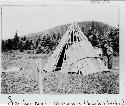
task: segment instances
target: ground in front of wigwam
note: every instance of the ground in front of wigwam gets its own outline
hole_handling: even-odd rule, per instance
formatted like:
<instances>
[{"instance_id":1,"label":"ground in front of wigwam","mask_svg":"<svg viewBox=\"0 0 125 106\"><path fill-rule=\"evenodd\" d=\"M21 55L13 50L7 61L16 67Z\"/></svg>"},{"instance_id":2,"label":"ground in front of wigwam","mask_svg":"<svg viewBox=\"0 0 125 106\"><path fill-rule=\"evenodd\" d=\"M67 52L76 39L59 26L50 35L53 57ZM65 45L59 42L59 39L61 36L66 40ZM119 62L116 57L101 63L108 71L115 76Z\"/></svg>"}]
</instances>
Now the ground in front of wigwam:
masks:
<instances>
[{"instance_id":1,"label":"ground in front of wigwam","mask_svg":"<svg viewBox=\"0 0 125 106\"><path fill-rule=\"evenodd\" d=\"M91 74L87 76L85 76L81 74L75 74L77 73L72 74L56 72L50 73L44 73L44 75L40 75L40 71L38 69L38 59L41 58L42 58L41 66L42 65L43 67L49 57L49 55L37 54L31 54L21 53L17 52L15 56L14 54L16 53L6 54L2 54L2 68L5 69L9 67L17 66L23 68L19 71L15 72L2 72L1 75L1 93L4 94L40 94L40 90L42 89L42 93L45 94L119 94L119 57L116 57L114 62L112 70L109 72L99 72ZM42 87L41 89L40 82L42 82ZM38 78L41 77L43 78Z\"/></svg>"},{"instance_id":2,"label":"ground in front of wigwam","mask_svg":"<svg viewBox=\"0 0 125 106\"><path fill-rule=\"evenodd\" d=\"M99 72L91 74L84 76L86 75L80 74L75 73L73 74L67 73L53 72L45 74L43 80L42 79L43 85L43 93L46 94L119 94L119 57L117 56L118 57L113 57L112 62L112 69L109 70L109 72L103 71L105 72Z\"/></svg>"},{"instance_id":3,"label":"ground in front of wigwam","mask_svg":"<svg viewBox=\"0 0 125 106\"><path fill-rule=\"evenodd\" d=\"M46 75L43 79L43 93L46 94L119 94L119 74L115 72L96 72L98 73L94 73L87 76L83 76L82 74L70 74L54 73L50 73Z\"/></svg>"}]
</instances>

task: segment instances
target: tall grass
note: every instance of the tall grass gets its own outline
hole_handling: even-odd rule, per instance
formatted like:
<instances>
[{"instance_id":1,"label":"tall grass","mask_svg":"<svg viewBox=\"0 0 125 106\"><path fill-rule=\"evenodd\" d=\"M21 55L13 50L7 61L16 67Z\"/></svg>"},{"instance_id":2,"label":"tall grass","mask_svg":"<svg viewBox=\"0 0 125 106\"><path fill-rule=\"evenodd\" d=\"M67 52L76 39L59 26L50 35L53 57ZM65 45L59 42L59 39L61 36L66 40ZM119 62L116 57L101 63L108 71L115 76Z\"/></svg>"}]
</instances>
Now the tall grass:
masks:
<instances>
[{"instance_id":1,"label":"tall grass","mask_svg":"<svg viewBox=\"0 0 125 106\"><path fill-rule=\"evenodd\" d=\"M35 77L29 75L29 78L27 77L23 74L19 72L2 72L1 75L1 93L4 94L38 94L39 92L39 80L37 75L37 77L33 76Z\"/></svg>"},{"instance_id":2,"label":"tall grass","mask_svg":"<svg viewBox=\"0 0 125 106\"><path fill-rule=\"evenodd\" d=\"M96 72L98 73L94 73L87 76L85 76L81 74L68 74L54 73L50 73L46 74L44 78L43 79L43 93L46 94L118 94L119 92L119 74L114 72Z\"/></svg>"}]
</instances>

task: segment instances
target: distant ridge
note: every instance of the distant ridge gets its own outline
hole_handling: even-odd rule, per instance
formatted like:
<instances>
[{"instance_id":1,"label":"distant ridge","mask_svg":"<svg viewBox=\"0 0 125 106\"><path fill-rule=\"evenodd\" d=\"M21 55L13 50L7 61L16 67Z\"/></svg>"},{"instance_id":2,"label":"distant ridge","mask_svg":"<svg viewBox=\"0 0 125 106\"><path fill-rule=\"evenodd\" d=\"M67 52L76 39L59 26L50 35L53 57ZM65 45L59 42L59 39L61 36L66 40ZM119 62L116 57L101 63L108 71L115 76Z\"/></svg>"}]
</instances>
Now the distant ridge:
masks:
<instances>
[{"instance_id":1,"label":"distant ridge","mask_svg":"<svg viewBox=\"0 0 125 106\"><path fill-rule=\"evenodd\" d=\"M24 37L25 36L27 39L32 40L40 36L42 37L43 36L51 35L53 33L58 34L56 33L60 33L62 36L64 34L69 24L65 24L65 25L56 26L52 28L50 28L46 30L40 32L32 33L27 35L22 36ZM93 21L95 25L96 26L100 27L99 28L99 29L96 27L94 28L97 30L101 30L100 29L102 30L104 27L104 31L106 29L112 30L116 28L116 27L111 26L102 22ZM82 29L84 26L85 30L84 28L85 32L84 32L86 35L86 31L90 28L88 27L92 27L91 26L92 21L87 21L83 22L78 22L79 27Z\"/></svg>"}]
</instances>

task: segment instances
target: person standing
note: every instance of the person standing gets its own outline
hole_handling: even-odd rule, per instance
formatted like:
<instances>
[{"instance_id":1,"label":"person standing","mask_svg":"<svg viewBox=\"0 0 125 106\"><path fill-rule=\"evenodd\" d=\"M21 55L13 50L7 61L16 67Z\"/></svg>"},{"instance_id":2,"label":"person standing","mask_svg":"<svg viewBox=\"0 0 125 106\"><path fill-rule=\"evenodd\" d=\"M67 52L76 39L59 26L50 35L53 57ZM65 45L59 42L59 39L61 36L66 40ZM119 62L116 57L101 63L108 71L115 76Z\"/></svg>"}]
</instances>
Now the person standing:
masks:
<instances>
[{"instance_id":1,"label":"person standing","mask_svg":"<svg viewBox=\"0 0 125 106\"><path fill-rule=\"evenodd\" d=\"M112 47L111 47L107 44L104 45L105 53L106 57L107 55L107 60L108 68L111 69L112 67L112 61L113 55L113 51Z\"/></svg>"}]
</instances>

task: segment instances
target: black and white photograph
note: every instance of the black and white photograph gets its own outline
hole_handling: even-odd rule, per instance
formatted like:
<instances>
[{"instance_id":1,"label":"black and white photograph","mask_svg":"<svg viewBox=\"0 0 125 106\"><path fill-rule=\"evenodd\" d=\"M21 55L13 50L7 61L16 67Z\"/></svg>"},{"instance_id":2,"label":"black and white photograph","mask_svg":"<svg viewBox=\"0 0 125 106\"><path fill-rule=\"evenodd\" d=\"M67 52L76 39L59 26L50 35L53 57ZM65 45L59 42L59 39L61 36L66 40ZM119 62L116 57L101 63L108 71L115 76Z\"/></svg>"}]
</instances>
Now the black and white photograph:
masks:
<instances>
[{"instance_id":1,"label":"black and white photograph","mask_svg":"<svg viewBox=\"0 0 125 106\"><path fill-rule=\"evenodd\" d=\"M95 6L79 5L81 6L73 5L3 5L1 8L1 73L1 94L36 94L55 95L84 94L119 94L120 90L120 85L119 87L120 79L120 66L119 68L120 60L119 49L120 17L119 6Z\"/></svg>"}]
</instances>

